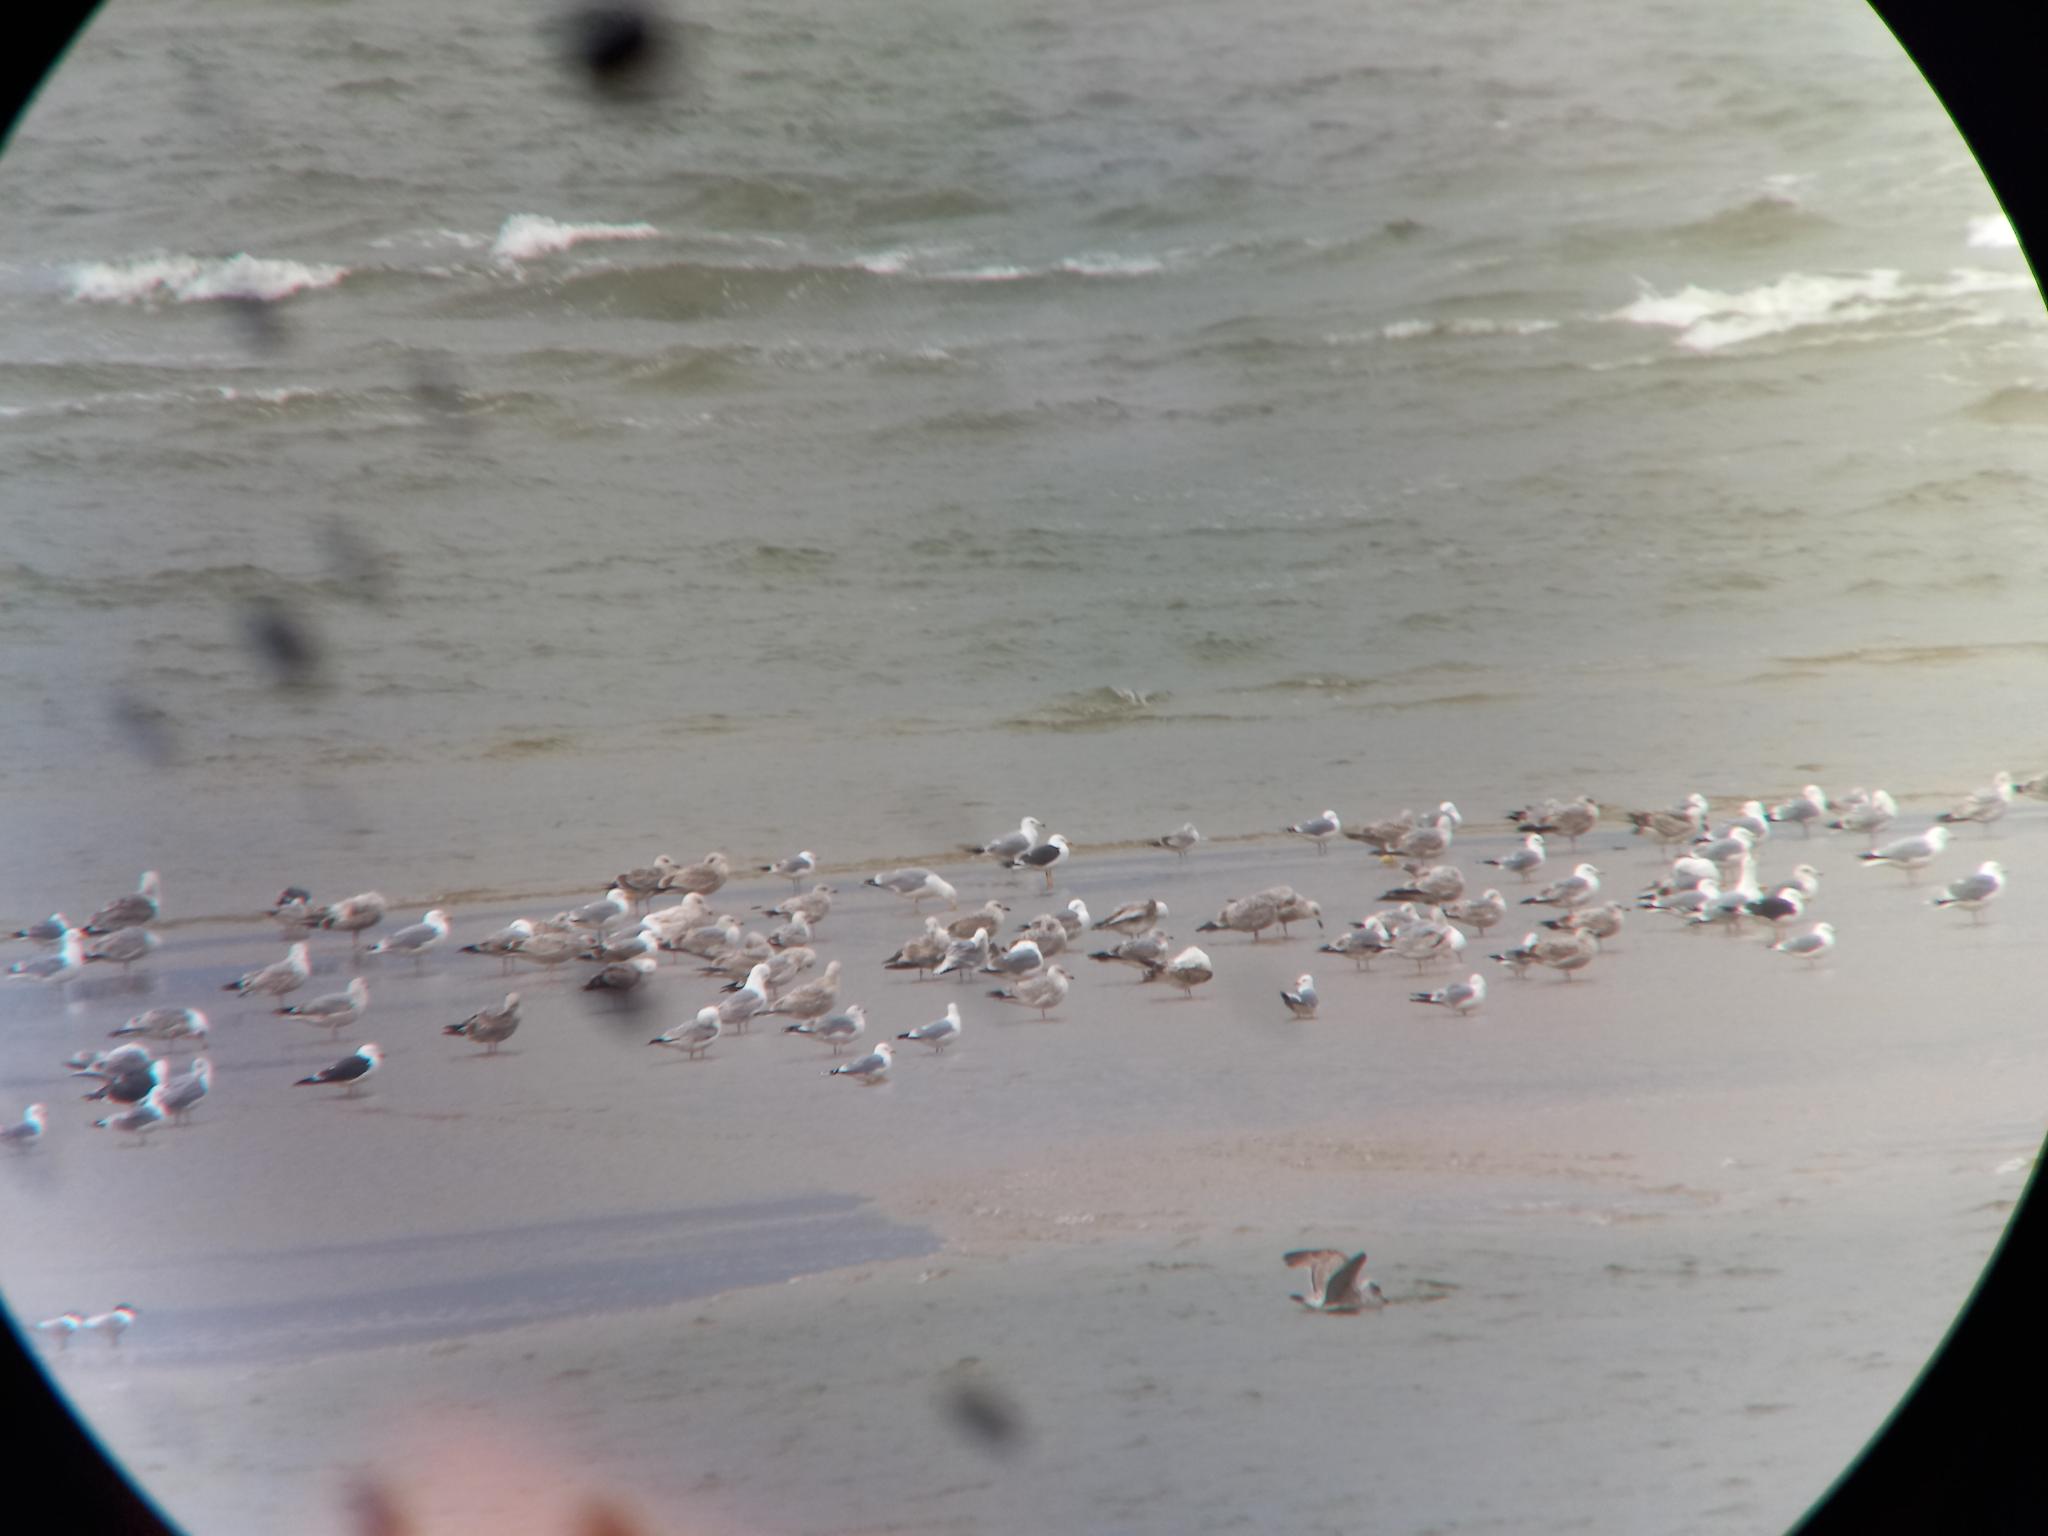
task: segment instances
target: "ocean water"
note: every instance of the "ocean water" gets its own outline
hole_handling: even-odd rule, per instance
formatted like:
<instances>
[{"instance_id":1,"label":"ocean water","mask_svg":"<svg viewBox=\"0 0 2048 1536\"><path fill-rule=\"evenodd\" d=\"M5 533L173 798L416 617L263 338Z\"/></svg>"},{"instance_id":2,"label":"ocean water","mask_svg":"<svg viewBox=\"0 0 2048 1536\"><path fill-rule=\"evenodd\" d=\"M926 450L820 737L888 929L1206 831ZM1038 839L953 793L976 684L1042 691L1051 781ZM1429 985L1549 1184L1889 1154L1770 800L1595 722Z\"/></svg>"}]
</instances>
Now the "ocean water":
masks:
<instances>
[{"instance_id":1,"label":"ocean water","mask_svg":"<svg viewBox=\"0 0 2048 1536\"><path fill-rule=\"evenodd\" d=\"M1903 798L1960 791L2048 749L2026 714L2045 662L2047 367L2040 302L1990 190L1910 62L1861 6L1390 4L693 4L686 71L652 101L601 100L563 67L540 9L466 3L235 8L114 4L80 41L0 162L1 691L7 914L99 901L158 866L177 915L249 910L287 882L404 894L580 890L657 851L885 862L987 838L1032 810L1086 849L1196 821L1214 837L1268 830L1328 804L1356 816L1454 797L1482 819L1537 794L1590 792L1611 803L1881 783ZM282 612L319 648L289 677L249 634Z\"/></svg>"}]
</instances>

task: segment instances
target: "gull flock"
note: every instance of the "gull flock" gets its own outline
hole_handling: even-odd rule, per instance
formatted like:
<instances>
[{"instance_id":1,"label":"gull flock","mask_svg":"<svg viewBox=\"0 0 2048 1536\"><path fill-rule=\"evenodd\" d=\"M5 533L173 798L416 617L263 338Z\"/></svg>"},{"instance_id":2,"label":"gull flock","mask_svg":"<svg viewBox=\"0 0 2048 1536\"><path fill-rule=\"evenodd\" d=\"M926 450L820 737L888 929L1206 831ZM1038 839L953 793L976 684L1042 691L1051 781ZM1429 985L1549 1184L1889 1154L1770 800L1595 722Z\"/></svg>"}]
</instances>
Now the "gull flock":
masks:
<instances>
[{"instance_id":1,"label":"gull flock","mask_svg":"<svg viewBox=\"0 0 2048 1536\"><path fill-rule=\"evenodd\" d=\"M1328 807L1282 829L1328 856L1339 841L1363 843L1380 866L1400 868L1371 911L1330 932L1319 902L1283 884L1230 899L1195 928L1203 943L1184 943L1167 931L1173 908L1157 892L1134 896L1097 915L1078 897L1012 926L1012 904L993 896L964 911L959 885L925 866L878 871L860 885L904 906L921 926L878 966L923 981L993 979L980 996L1038 1020L1054 1019L1090 958L1196 1003L1220 971L1267 965L1261 955L1307 922L1319 929L1318 952L1349 961L1351 974L1412 962L1410 1001L1463 1020L1502 1001L1466 952L1529 906L1534 926L1484 957L1518 985L1547 970L1569 985L1596 971L1632 914L1728 936L1761 930L1772 953L1818 968L1835 952L1838 932L1809 913L1820 900L1820 874L1803 859L1773 878L1764 873L1830 830L1868 840L1856 862L1915 880L1948 855L1959 828L1997 823L2022 793L2048 799L2048 775L2021 783L2004 772L1917 830L1903 830L1891 795L1859 787L1832 799L1815 784L1771 807L1753 799L1717 819L1701 794L1612 818L1590 797L1544 800L1507 813L1519 845L1482 863L1514 887L1476 891L1452 852L1464 820L1454 804L1352 824ZM348 935L351 972L382 968L377 988L402 987L444 951L496 961L501 973L531 967L549 982L582 965L581 988L624 1006L654 1006L718 977L716 994L694 999L647 1043L699 1062L759 1021L783 1021L780 1033L830 1046L832 1063L821 1075L872 1088L888 1084L904 1046L920 1061L943 1061L970 1033L966 1009L953 1000L868 1044L869 1007L847 997L846 960L817 956L840 889L812 878L820 862L810 849L750 869L789 882L789 895L743 916L714 902L734 875L722 851L684 865L664 854L612 877L597 898L457 943L452 914L436 906L370 940L393 911L374 890L319 904L303 887L286 887L268 909L286 949L216 984L240 1002L323 1032L330 1047L374 1014L374 992L362 973L329 994L306 996L320 935ZM199 1110L213 1088L210 1020L198 1006L151 1007L108 1032L119 1045L76 1053L64 1065L96 1086L82 1097L108 1108L90 1123L140 1146ZM76 927L57 911L11 935L38 952L9 966L6 979L64 993L94 965L144 966L159 947L164 881L153 871ZM1082 851L1029 815L1014 830L960 850L971 866L1044 877L1044 894ZM1295 1298L1310 1310L1351 1314L1384 1303L1356 1257L1321 1249L1286 1256L1313 1270L1310 1293ZM1575 853L1606 818L1669 857L1650 884L1624 891L1612 871ZM521 993L513 990L439 1029L494 1058L520 1028ZM1345 1011L1315 977L1271 961L1275 1022L1311 1022ZM1986 859L1933 894L1928 905L1981 920L2007 887L2003 865ZM323 1068L277 1084L361 1094L386 1067L383 1048L366 1041ZM37 1102L0 1128L0 1147L20 1156L53 1139L51 1106ZM89 1318L71 1312L36 1326L62 1344L81 1329L119 1338L137 1315L126 1306ZM1175 854L1167 876L1206 840L1191 823L1142 844ZM701 980L687 985L663 977L686 970ZM1449 967L1449 980L1426 981L1431 967Z\"/></svg>"}]
</instances>

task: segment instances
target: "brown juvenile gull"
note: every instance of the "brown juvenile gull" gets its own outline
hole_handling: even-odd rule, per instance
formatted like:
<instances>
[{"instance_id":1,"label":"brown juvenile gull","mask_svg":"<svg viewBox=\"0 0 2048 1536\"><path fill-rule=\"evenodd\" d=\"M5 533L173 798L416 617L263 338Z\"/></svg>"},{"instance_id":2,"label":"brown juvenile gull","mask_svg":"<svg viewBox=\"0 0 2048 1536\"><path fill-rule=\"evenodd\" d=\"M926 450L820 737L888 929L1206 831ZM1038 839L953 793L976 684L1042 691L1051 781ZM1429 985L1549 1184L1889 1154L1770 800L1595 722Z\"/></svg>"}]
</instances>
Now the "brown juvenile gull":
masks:
<instances>
[{"instance_id":1,"label":"brown juvenile gull","mask_svg":"<svg viewBox=\"0 0 2048 1536\"><path fill-rule=\"evenodd\" d=\"M1215 919L1199 926L1197 932L1230 931L1249 932L1256 943L1263 930L1279 923L1278 904L1269 896L1263 894L1227 902Z\"/></svg>"},{"instance_id":2,"label":"brown juvenile gull","mask_svg":"<svg viewBox=\"0 0 2048 1536\"><path fill-rule=\"evenodd\" d=\"M944 926L936 916L926 916L924 933L906 942L892 955L883 962L884 968L915 971L920 982L946 956L950 941Z\"/></svg>"},{"instance_id":3,"label":"brown juvenile gull","mask_svg":"<svg viewBox=\"0 0 2048 1536\"><path fill-rule=\"evenodd\" d=\"M660 890L700 894L707 897L717 892L726 882L730 874L730 863L725 853L713 850L700 862L674 870L661 884Z\"/></svg>"},{"instance_id":4,"label":"brown juvenile gull","mask_svg":"<svg viewBox=\"0 0 2048 1536\"><path fill-rule=\"evenodd\" d=\"M1283 1261L1290 1267L1308 1267L1310 1276L1308 1293L1295 1293L1290 1296L1308 1310L1336 1314L1354 1314L1384 1306L1387 1302L1377 1283L1363 1277L1367 1254L1362 1252L1348 1257L1336 1250L1301 1250L1283 1254Z\"/></svg>"},{"instance_id":5,"label":"brown juvenile gull","mask_svg":"<svg viewBox=\"0 0 2048 1536\"><path fill-rule=\"evenodd\" d=\"M1195 946L1189 946L1158 970L1142 978L1147 982L1157 979L1163 979L1182 990L1183 1000L1191 1000L1194 988L1213 979L1214 973L1213 966L1206 952Z\"/></svg>"},{"instance_id":6,"label":"brown juvenile gull","mask_svg":"<svg viewBox=\"0 0 2048 1536\"><path fill-rule=\"evenodd\" d=\"M1071 978L1070 974L1057 965L1042 970L1019 978L1008 988L992 989L988 995L998 999L1039 1010L1042 1020L1066 998Z\"/></svg>"},{"instance_id":7,"label":"brown juvenile gull","mask_svg":"<svg viewBox=\"0 0 2048 1536\"><path fill-rule=\"evenodd\" d=\"M807 892L792 897L776 905L762 909L765 915L783 917L801 916L815 927L828 915L831 909L834 888L820 882Z\"/></svg>"},{"instance_id":8,"label":"brown juvenile gull","mask_svg":"<svg viewBox=\"0 0 2048 1536\"><path fill-rule=\"evenodd\" d=\"M122 928L145 925L155 920L160 913L161 883L159 874L152 870L142 874L135 893L118 897L93 915L82 927L87 935L103 935Z\"/></svg>"},{"instance_id":9,"label":"brown juvenile gull","mask_svg":"<svg viewBox=\"0 0 2048 1536\"><path fill-rule=\"evenodd\" d=\"M386 899L381 893L370 891L357 894L327 907L319 923L326 929L350 933L354 947L360 948L362 932L382 921L389 907Z\"/></svg>"},{"instance_id":10,"label":"brown juvenile gull","mask_svg":"<svg viewBox=\"0 0 2048 1536\"><path fill-rule=\"evenodd\" d=\"M1324 926L1319 904L1302 896L1290 886L1279 885L1257 894L1274 902L1276 920L1282 928L1283 936L1288 936L1288 925L1295 921L1313 920L1320 929Z\"/></svg>"},{"instance_id":11,"label":"brown juvenile gull","mask_svg":"<svg viewBox=\"0 0 2048 1536\"><path fill-rule=\"evenodd\" d=\"M1489 887L1477 897L1444 903L1442 909L1446 919L1469 926L1482 935L1505 917L1507 904L1501 892Z\"/></svg>"},{"instance_id":12,"label":"brown juvenile gull","mask_svg":"<svg viewBox=\"0 0 2048 1536\"><path fill-rule=\"evenodd\" d=\"M1011 909L1005 904L991 899L976 912L951 920L946 926L948 934L954 939L972 939L977 929L984 928L993 936L1001 931L1003 918Z\"/></svg>"},{"instance_id":13,"label":"brown juvenile gull","mask_svg":"<svg viewBox=\"0 0 2048 1536\"><path fill-rule=\"evenodd\" d=\"M642 955L629 960L606 965L585 981L581 990L609 993L622 996L635 990L654 974L658 964L652 956Z\"/></svg>"},{"instance_id":14,"label":"brown juvenile gull","mask_svg":"<svg viewBox=\"0 0 2048 1536\"><path fill-rule=\"evenodd\" d=\"M1154 927L1167 915L1169 910L1165 902L1155 897L1149 897L1141 901L1125 902L1108 915L1094 922L1092 926L1096 931L1109 930L1127 933L1140 933Z\"/></svg>"},{"instance_id":15,"label":"brown juvenile gull","mask_svg":"<svg viewBox=\"0 0 2048 1536\"><path fill-rule=\"evenodd\" d=\"M159 946L160 942L155 934L140 925L113 929L84 949L83 957L86 962L109 962L121 964L125 973L135 961L145 957Z\"/></svg>"},{"instance_id":16,"label":"brown juvenile gull","mask_svg":"<svg viewBox=\"0 0 2048 1536\"><path fill-rule=\"evenodd\" d=\"M1092 952L1091 957L1099 961L1122 963L1134 966L1148 978L1167 963L1174 939L1162 930L1154 929L1126 937L1110 949Z\"/></svg>"},{"instance_id":17,"label":"brown juvenile gull","mask_svg":"<svg viewBox=\"0 0 2048 1536\"><path fill-rule=\"evenodd\" d=\"M518 992L509 992L501 1003L483 1008L458 1023L445 1026L442 1032L446 1035L461 1037L485 1046L487 1054L496 1054L499 1045L516 1031L520 1021Z\"/></svg>"},{"instance_id":18,"label":"brown juvenile gull","mask_svg":"<svg viewBox=\"0 0 2048 1536\"><path fill-rule=\"evenodd\" d=\"M651 901L653 896L665 888L665 882L681 868L668 854L659 854L651 865L634 867L613 876L609 885L627 892L636 906L644 905Z\"/></svg>"},{"instance_id":19,"label":"brown juvenile gull","mask_svg":"<svg viewBox=\"0 0 2048 1536\"><path fill-rule=\"evenodd\" d=\"M822 976L795 988L777 998L763 1013L780 1015L807 1022L818 1019L831 1012L837 1001L842 962L836 959L829 962ZM772 965L769 978L773 980Z\"/></svg>"},{"instance_id":20,"label":"brown juvenile gull","mask_svg":"<svg viewBox=\"0 0 2048 1536\"><path fill-rule=\"evenodd\" d=\"M1383 893L1379 899L1383 901L1416 901L1441 908L1463 897L1467 883L1462 871L1456 865L1441 864L1411 866L1408 881Z\"/></svg>"}]
</instances>

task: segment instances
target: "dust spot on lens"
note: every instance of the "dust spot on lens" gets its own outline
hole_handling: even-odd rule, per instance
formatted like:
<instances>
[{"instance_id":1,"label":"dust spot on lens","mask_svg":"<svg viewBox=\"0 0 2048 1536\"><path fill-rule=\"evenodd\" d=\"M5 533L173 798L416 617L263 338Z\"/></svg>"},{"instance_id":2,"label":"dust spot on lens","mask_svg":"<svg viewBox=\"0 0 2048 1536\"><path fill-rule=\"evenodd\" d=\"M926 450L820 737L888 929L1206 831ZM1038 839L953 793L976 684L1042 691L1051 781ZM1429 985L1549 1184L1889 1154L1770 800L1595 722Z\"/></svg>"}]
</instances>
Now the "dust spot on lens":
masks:
<instances>
[{"instance_id":1,"label":"dust spot on lens","mask_svg":"<svg viewBox=\"0 0 2048 1536\"><path fill-rule=\"evenodd\" d=\"M281 311L276 304L252 294L228 295L220 301L244 344L256 353L273 354L284 350L290 343L289 329Z\"/></svg>"},{"instance_id":2,"label":"dust spot on lens","mask_svg":"<svg viewBox=\"0 0 2048 1536\"><path fill-rule=\"evenodd\" d=\"M347 596L373 604L381 604L388 598L393 562L363 535L347 517L335 513L320 525L320 543L329 574Z\"/></svg>"},{"instance_id":3,"label":"dust spot on lens","mask_svg":"<svg viewBox=\"0 0 2048 1536\"><path fill-rule=\"evenodd\" d=\"M253 600L243 613L244 638L280 688L308 688L318 683L322 665L322 650L309 625L273 596Z\"/></svg>"},{"instance_id":4,"label":"dust spot on lens","mask_svg":"<svg viewBox=\"0 0 2048 1536\"><path fill-rule=\"evenodd\" d=\"M120 689L109 700L110 714L125 744L151 766L169 766L177 760L179 754L175 722L167 711L132 691Z\"/></svg>"},{"instance_id":5,"label":"dust spot on lens","mask_svg":"<svg viewBox=\"0 0 2048 1536\"><path fill-rule=\"evenodd\" d=\"M654 6L638 4L587 4L567 10L558 24L558 36L567 66L600 93L615 99L651 95L665 83L680 53L678 32Z\"/></svg>"},{"instance_id":6,"label":"dust spot on lens","mask_svg":"<svg viewBox=\"0 0 2048 1536\"><path fill-rule=\"evenodd\" d=\"M947 1423L969 1441L992 1455L1007 1456L1020 1451L1028 1439L1028 1431L1019 1405L988 1378L979 1361L966 1358L942 1375L938 1393L938 1409Z\"/></svg>"}]
</instances>

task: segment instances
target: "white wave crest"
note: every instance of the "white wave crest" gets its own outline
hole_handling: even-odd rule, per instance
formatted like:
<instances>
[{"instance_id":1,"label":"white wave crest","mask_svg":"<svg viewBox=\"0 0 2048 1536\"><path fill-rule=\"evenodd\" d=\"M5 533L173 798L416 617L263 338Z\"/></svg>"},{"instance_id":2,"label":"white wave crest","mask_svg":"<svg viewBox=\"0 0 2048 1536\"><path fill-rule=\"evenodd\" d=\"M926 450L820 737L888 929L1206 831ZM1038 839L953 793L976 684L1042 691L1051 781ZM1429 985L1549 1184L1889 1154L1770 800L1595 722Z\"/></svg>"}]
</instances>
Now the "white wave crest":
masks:
<instances>
[{"instance_id":1,"label":"white wave crest","mask_svg":"<svg viewBox=\"0 0 2048 1536\"><path fill-rule=\"evenodd\" d=\"M1689 285L1669 296L1649 290L1605 318L1677 331L1673 345L1688 352L1709 353L1739 344L1810 327L1852 325L1876 319L1908 316L1974 296L2031 289L2026 276L1960 268L1940 283L1908 283L1897 269L1877 269L1851 274L1790 273L1769 284L1734 292Z\"/></svg>"},{"instance_id":2,"label":"white wave crest","mask_svg":"<svg viewBox=\"0 0 2048 1536\"><path fill-rule=\"evenodd\" d=\"M226 258L203 258L186 255L160 255L123 262L80 263L68 269L69 297L78 302L134 303L166 298L179 303L229 299L278 300L298 292L336 286L350 273L347 267L250 256L245 253Z\"/></svg>"},{"instance_id":3,"label":"white wave crest","mask_svg":"<svg viewBox=\"0 0 2048 1536\"><path fill-rule=\"evenodd\" d=\"M1530 336L1558 329L1561 322L1536 318L1508 318L1467 317L1447 320L1405 319L1383 326L1376 334L1379 340L1398 341L1430 337L1470 338L1500 336ZM1334 344L1371 337L1332 335L1327 340Z\"/></svg>"},{"instance_id":4,"label":"white wave crest","mask_svg":"<svg viewBox=\"0 0 2048 1536\"><path fill-rule=\"evenodd\" d=\"M1994 213L1971 218L1967 224L1967 243L1971 248L1992 249L2018 248L2019 243L2018 234L2003 213Z\"/></svg>"},{"instance_id":5,"label":"white wave crest","mask_svg":"<svg viewBox=\"0 0 2048 1536\"><path fill-rule=\"evenodd\" d=\"M585 242L649 239L660 233L652 224L565 223L538 214L517 214L506 218L492 246L491 253L496 260L508 264L532 260L566 250Z\"/></svg>"}]
</instances>

